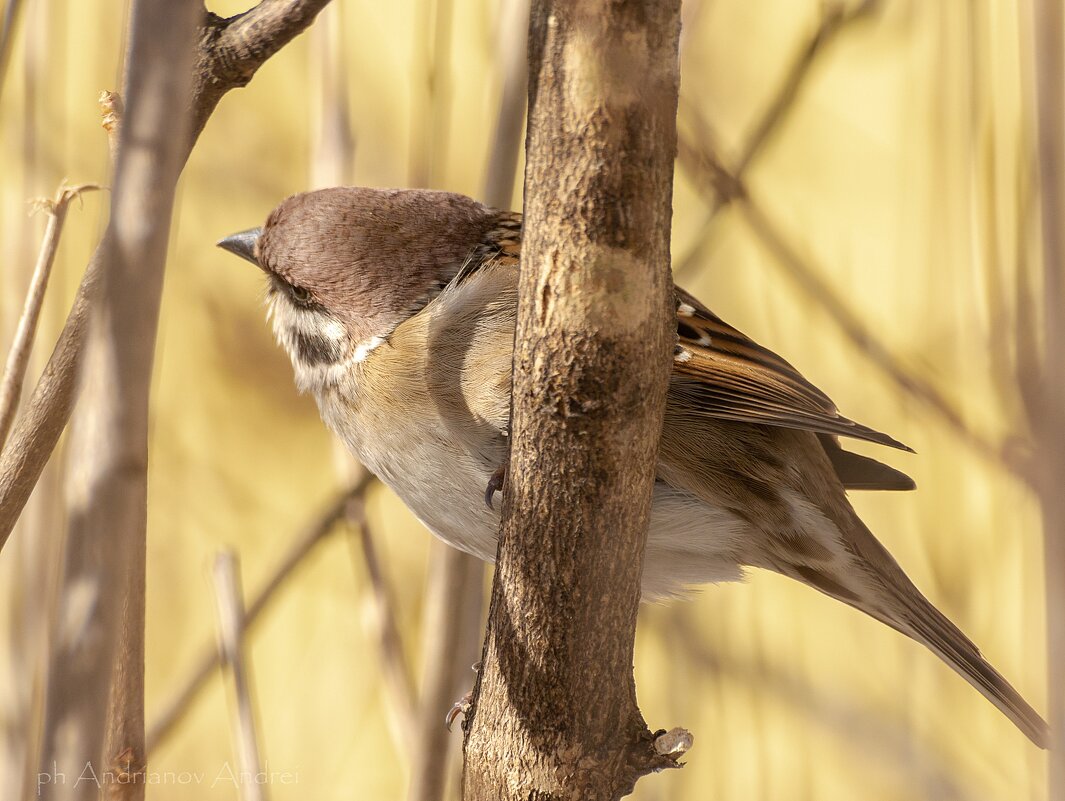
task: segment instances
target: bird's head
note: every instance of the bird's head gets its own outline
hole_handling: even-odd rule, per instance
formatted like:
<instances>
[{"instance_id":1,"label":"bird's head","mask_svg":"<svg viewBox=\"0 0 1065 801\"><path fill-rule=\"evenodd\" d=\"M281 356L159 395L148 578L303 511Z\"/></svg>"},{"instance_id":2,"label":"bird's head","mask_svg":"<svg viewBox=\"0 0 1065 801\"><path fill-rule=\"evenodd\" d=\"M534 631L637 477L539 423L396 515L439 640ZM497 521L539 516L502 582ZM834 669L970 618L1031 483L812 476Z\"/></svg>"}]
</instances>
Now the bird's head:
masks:
<instances>
[{"instance_id":1,"label":"bird's head","mask_svg":"<svg viewBox=\"0 0 1065 801\"><path fill-rule=\"evenodd\" d=\"M277 339L291 357L299 389L315 391L337 383L347 371L385 341L397 326L423 308L461 268L492 228L497 213L463 195L425 190L387 190L343 186L291 196L273 210L263 226L222 239L217 245L256 264L266 273L268 313Z\"/></svg>"}]
</instances>

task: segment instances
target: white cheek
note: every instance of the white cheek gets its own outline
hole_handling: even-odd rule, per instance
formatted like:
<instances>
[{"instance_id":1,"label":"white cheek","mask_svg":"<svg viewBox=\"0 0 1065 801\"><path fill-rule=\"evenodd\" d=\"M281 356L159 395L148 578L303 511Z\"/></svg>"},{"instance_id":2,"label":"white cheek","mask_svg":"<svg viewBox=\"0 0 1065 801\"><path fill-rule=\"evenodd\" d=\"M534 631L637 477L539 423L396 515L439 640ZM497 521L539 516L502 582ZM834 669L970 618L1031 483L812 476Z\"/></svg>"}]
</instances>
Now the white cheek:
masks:
<instances>
[{"instance_id":1,"label":"white cheek","mask_svg":"<svg viewBox=\"0 0 1065 801\"><path fill-rule=\"evenodd\" d=\"M383 337L375 337L351 350L348 332L342 323L314 312L296 308L275 294L268 299L268 315L277 341L288 354L293 365L296 384L300 391L317 393L342 381L353 365L364 360L371 352L385 341ZM324 338L336 344L340 352L348 355L334 363L326 364L307 364L300 356L296 339L300 336Z\"/></svg>"}]
</instances>

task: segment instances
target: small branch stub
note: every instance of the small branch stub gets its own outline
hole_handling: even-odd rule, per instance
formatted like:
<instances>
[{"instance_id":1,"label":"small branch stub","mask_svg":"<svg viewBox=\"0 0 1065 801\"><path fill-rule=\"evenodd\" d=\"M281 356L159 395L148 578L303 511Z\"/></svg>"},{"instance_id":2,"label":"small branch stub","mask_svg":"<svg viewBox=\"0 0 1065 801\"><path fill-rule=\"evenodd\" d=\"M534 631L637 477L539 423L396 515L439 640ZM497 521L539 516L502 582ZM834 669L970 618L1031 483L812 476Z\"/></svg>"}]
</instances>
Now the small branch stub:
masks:
<instances>
[{"instance_id":1,"label":"small branch stub","mask_svg":"<svg viewBox=\"0 0 1065 801\"><path fill-rule=\"evenodd\" d=\"M676 728L657 734L654 740L653 746L656 753L661 756L669 757L674 760L674 766L680 767L675 761L688 752L693 745L694 737L690 732L682 728Z\"/></svg>"}]
</instances>

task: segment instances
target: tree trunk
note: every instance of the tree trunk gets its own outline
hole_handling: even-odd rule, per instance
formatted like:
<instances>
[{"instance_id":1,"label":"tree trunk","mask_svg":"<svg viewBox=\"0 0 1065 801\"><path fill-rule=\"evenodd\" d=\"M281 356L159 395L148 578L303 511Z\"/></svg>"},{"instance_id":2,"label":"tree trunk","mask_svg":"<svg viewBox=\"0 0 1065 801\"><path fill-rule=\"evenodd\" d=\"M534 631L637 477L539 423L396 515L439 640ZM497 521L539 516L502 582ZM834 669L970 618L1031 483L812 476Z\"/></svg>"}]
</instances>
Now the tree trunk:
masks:
<instances>
[{"instance_id":1,"label":"tree trunk","mask_svg":"<svg viewBox=\"0 0 1065 801\"><path fill-rule=\"evenodd\" d=\"M613 799L629 792L640 775L676 762L658 754L636 703L632 664L643 555L675 333L669 243L678 79L679 2L584 0L567 2L535 1L530 20L530 106L525 187L525 227L514 367L511 451L499 552L483 664L465 741L465 799Z\"/></svg>"}]
</instances>

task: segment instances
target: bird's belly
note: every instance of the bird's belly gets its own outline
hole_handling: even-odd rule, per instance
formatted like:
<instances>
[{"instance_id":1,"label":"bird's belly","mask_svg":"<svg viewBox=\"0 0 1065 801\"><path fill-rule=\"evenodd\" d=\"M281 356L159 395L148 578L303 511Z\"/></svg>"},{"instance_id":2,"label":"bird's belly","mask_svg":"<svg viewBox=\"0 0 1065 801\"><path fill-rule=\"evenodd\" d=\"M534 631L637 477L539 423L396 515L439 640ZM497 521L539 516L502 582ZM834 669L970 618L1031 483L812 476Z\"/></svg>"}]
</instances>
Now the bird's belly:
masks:
<instances>
[{"instance_id":1,"label":"bird's belly","mask_svg":"<svg viewBox=\"0 0 1065 801\"><path fill-rule=\"evenodd\" d=\"M345 442L355 457L394 492L420 521L445 542L486 561L494 560L499 519L498 512L487 507L484 501L485 491L494 469L484 457L463 449L440 419L434 415L415 416L393 415L389 419L399 424L384 424L380 419L372 423L373 436L367 436L359 422L327 399L321 399L320 408L324 420ZM501 464L506 454L501 452L498 457Z\"/></svg>"},{"instance_id":2,"label":"bird's belly","mask_svg":"<svg viewBox=\"0 0 1065 801\"><path fill-rule=\"evenodd\" d=\"M348 415L324 402L320 407L325 420L342 438L357 458L395 492L418 519L443 541L488 562L495 559L501 500L498 496L492 510L483 501L490 477L507 456L501 448L496 466L482 455L461 448L443 422L431 414L417 419L395 415L390 417L403 423L385 428L376 420L373 437L366 437ZM655 485L642 585L645 601L682 595L696 584L740 579L744 541L751 533L745 521L733 514L659 481Z\"/></svg>"}]
</instances>

